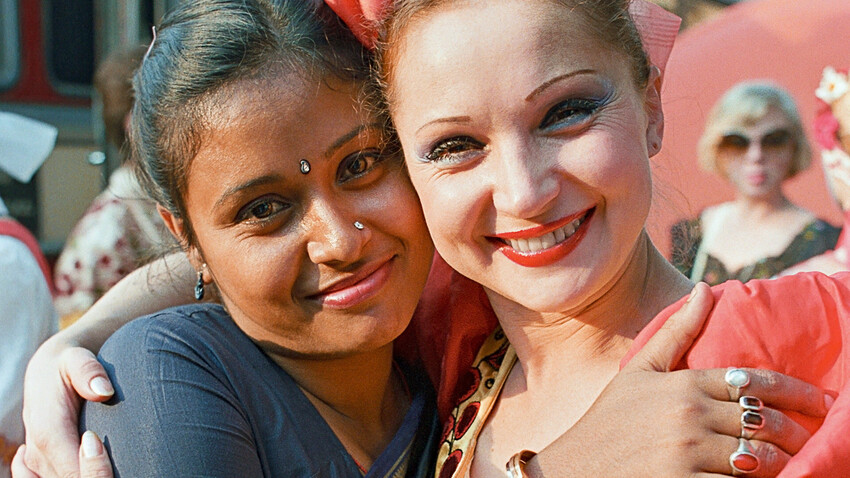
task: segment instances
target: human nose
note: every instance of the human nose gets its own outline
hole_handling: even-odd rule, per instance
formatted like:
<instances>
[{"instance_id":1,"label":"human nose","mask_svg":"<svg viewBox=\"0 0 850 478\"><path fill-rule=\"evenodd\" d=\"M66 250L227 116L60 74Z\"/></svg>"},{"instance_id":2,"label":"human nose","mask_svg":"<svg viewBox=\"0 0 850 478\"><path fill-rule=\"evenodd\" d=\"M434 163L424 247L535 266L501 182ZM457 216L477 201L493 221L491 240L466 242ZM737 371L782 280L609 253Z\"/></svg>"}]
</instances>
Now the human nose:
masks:
<instances>
[{"instance_id":1,"label":"human nose","mask_svg":"<svg viewBox=\"0 0 850 478\"><path fill-rule=\"evenodd\" d=\"M530 218L541 215L557 197L559 193L559 184L556 173L552 171L545 151L526 145L518 144L502 150L499 159L496 163L497 172L494 176L493 193L494 205L498 211L520 218Z\"/></svg>"},{"instance_id":2,"label":"human nose","mask_svg":"<svg viewBox=\"0 0 850 478\"><path fill-rule=\"evenodd\" d=\"M356 215L337 207L325 204L313 206L308 214L309 220L305 221L308 225L308 232L307 253L312 263L319 264L344 264L354 262L362 257L363 249L371 237L372 232L364 218L356 218Z\"/></svg>"},{"instance_id":3,"label":"human nose","mask_svg":"<svg viewBox=\"0 0 850 478\"><path fill-rule=\"evenodd\" d=\"M762 143L761 138L753 138L750 142L745 153L745 158L747 162L757 163L762 161L764 157Z\"/></svg>"}]
</instances>

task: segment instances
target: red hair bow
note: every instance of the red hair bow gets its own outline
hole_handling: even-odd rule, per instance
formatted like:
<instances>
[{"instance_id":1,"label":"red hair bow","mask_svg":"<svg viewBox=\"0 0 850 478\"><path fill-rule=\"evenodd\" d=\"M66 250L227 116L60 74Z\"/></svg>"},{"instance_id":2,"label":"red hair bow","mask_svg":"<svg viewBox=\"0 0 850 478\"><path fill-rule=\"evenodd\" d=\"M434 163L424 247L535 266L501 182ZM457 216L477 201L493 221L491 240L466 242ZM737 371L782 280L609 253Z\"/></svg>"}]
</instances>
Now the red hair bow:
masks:
<instances>
[{"instance_id":1,"label":"red hair bow","mask_svg":"<svg viewBox=\"0 0 850 478\"><path fill-rule=\"evenodd\" d=\"M645 48L650 58L651 63L659 68L663 73L681 22L679 17L646 0L631 0L630 11L640 33ZM377 39L378 32L377 27L386 16L391 12L392 0L324 0L348 26L361 43L369 48L373 48Z\"/></svg>"}]
</instances>

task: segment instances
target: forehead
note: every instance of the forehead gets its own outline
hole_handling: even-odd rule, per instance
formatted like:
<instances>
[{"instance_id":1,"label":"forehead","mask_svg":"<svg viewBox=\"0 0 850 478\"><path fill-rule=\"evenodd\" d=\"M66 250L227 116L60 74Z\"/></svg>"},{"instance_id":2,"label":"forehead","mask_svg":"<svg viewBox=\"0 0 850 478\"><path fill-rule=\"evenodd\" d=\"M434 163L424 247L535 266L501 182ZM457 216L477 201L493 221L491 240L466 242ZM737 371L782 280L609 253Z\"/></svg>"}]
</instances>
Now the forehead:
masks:
<instances>
[{"instance_id":1,"label":"forehead","mask_svg":"<svg viewBox=\"0 0 850 478\"><path fill-rule=\"evenodd\" d=\"M790 128L791 122L782 110L775 106L769 106L759 112L745 111L730 115L723 128L721 128L721 133L739 131L745 131L752 134L765 133L780 128Z\"/></svg>"},{"instance_id":2,"label":"forehead","mask_svg":"<svg viewBox=\"0 0 850 478\"><path fill-rule=\"evenodd\" d=\"M547 0L506 0L497 2L464 1L447 4L414 18L400 34L393 74L393 92L417 84L416 88L423 86L435 86L442 89L449 84L446 94L462 94L464 85L480 90L493 82L508 82L519 88L535 88L542 77L574 69L594 69L604 62L603 67L617 66L627 69L627 59L591 33L584 16L576 9L571 9ZM398 100L403 101L408 99L402 96Z\"/></svg>"},{"instance_id":3,"label":"forehead","mask_svg":"<svg viewBox=\"0 0 850 478\"><path fill-rule=\"evenodd\" d=\"M318 158L341 137L360 125L373 123L355 96L357 89L355 85L333 85L317 80L312 81L293 75L279 75L273 77L240 80L205 99L203 128L199 133L200 145L190 167L193 172L198 173L197 162L205 162L207 170L221 174L258 166L274 169L278 160L298 163L299 158Z\"/></svg>"}]
</instances>

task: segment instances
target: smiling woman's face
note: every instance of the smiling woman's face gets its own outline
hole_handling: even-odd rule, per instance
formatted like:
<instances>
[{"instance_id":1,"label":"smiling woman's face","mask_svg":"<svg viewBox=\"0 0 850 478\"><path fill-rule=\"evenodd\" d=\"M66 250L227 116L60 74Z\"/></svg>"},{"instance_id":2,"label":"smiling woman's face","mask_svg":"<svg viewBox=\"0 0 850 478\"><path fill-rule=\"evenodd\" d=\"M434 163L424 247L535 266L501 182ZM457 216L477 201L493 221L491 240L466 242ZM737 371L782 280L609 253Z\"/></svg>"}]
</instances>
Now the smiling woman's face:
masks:
<instances>
[{"instance_id":1,"label":"smiling woman's face","mask_svg":"<svg viewBox=\"0 0 850 478\"><path fill-rule=\"evenodd\" d=\"M278 352L295 356L338 356L383 347L399 335L408 324L425 282L433 252L416 197L398 160L381 155L382 129L358 107L352 96L353 88L306 81L291 76L257 80L243 80L205 102L213 109L200 136L201 146L189 167L185 200L187 213L197 239L189 254L197 266L204 262L235 322L254 340ZM301 159L310 163L310 173L301 173ZM165 219L179 231L180 223L166 214Z\"/></svg>"},{"instance_id":2,"label":"smiling woman's face","mask_svg":"<svg viewBox=\"0 0 850 478\"><path fill-rule=\"evenodd\" d=\"M661 114L635 85L628 58L591 35L580 13L545 1L512 0L499 2L461 2L437 8L413 19L400 34L391 76L391 111L404 149L410 176L417 190L438 251L456 270L496 292L497 296L541 312L575 312L596 298L621 275L635 251L650 206L651 186L648 158L660 146Z\"/></svg>"}]
</instances>

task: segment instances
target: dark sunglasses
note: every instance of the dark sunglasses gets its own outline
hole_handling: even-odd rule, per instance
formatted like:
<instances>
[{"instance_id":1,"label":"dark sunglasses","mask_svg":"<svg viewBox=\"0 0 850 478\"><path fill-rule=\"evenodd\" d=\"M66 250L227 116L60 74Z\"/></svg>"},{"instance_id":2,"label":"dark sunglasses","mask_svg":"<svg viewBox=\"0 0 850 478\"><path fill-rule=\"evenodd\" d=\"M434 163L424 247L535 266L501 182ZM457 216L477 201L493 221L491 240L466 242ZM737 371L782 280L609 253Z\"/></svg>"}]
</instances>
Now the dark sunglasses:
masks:
<instances>
[{"instance_id":1,"label":"dark sunglasses","mask_svg":"<svg viewBox=\"0 0 850 478\"><path fill-rule=\"evenodd\" d=\"M792 140L791 133L785 129L777 129L767 133L759 138L751 138L740 133L729 133L722 136L718 148L730 151L746 151L754 140L759 140L762 149L778 149L783 148L790 144Z\"/></svg>"}]
</instances>

